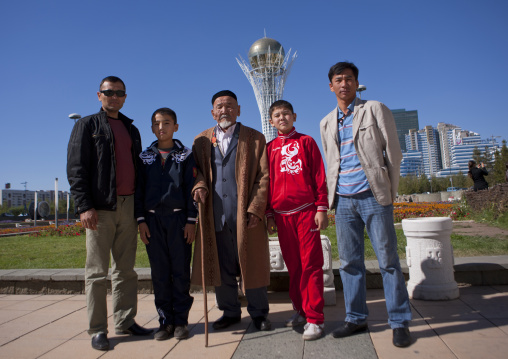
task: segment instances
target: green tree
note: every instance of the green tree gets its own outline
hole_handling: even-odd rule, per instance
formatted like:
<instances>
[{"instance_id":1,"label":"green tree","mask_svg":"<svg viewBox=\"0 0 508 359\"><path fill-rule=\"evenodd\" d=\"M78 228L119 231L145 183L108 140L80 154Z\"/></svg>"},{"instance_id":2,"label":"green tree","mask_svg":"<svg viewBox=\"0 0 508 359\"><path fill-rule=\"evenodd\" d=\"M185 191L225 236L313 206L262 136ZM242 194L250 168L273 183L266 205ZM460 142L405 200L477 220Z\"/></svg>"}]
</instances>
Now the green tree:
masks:
<instances>
[{"instance_id":1,"label":"green tree","mask_svg":"<svg viewBox=\"0 0 508 359\"><path fill-rule=\"evenodd\" d=\"M15 216L17 216L23 213L24 211L24 207L22 206L18 206L20 207L13 207L9 208L6 212L10 212L11 213Z\"/></svg>"},{"instance_id":2,"label":"green tree","mask_svg":"<svg viewBox=\"0 0 508 359\"><path fill-rule=\"evenodd\" d=\"M476 145L473 150L472 159L478 164L482 162L482 155L480 150Z\"/></svg>"},{"instance_id":3,"label":"green tree","mask_svg":"<svg viewBox=\"0 0 508 359\"><path fill-rule=\"evenodd\" d=\"M454 187L461 188L466 188L468 187L467 178L462 172L460 172L456 175L453 175L452 178L453 183Z\"/></svg>"},{"instance_id":4,"label":"green tree","mask_svg":"<svg viewBox=\"0 0 508 359\"><path fill-rule=\"evenodd\" d=\"M489 174L489 185L492 185L505 182L505 169L506 171L505 164L502 160L501 151L497 150L496 149L495 155L495 159L492 171Z\"/></svg>"},{"instance_id":5,"label":"green tree","mask_svg":"<svg viewBox=\"0 0 508 359\"><path fill-rule=\"evenodd\" d=\"M413 175L409 175L405 177L401 177L399 182L398 193L401 195L407 195L415 193L419 193L419 181L417 177Z\"/></svg>"},{"instance_id":6,"label":"green tree","mask_svg":"<svg viewBox=\"0 0 508 359\"><path fill-rule=\"evenodd\" d=\"M482 156L482 161L485 165L488 172L492 171L493 167L493 157L491 152L487 146L485 146L485 150Z\"/></svg>"},{"instance_id":7,"label":"green tree","mask_svg":"<svg viewBox=\"0 0 508 359\"><path fill-rule=\"evenodd\" d=\"M428 177L424 174L422 174L418 179L418 192L416 193L423 193L430 192L430 183Z\"/></svg>"}]
</instances>

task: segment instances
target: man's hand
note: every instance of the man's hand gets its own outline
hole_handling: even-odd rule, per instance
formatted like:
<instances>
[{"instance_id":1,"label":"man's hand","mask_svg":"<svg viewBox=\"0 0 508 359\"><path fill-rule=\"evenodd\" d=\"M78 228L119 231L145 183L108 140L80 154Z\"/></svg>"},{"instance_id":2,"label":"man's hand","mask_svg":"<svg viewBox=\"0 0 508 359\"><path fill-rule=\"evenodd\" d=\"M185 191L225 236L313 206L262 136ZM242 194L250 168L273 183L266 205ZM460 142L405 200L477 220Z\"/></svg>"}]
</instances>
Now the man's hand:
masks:
<instances>
[{"instance_id":1,"label":"man's hand","mask_svg":"<svg viewBox=\"0 0 508 359\"><path fill-rule=\"evenodd\" d=\"M253 228L257 226L261 220L260 218L255 215L251 213L249 213L248 220L248 227L246 228L250 229Z\"/></svg>"},{"instance_id":2,"label":"man's hand","mask_svg":"<svg viewBox=\"0 0 508 359\"><path fill-rule=\"evenodd\" d=\"M328 224L328 219L327 212L317 212L315 216L315 222L319 230L323 230L327 228Z\"/></svg>"},{"instance_id":3,"label":"man's hand","mask_svg":"<svg viewBox=\"0 0 508 359\"><path fill-rule=\"evenodd\" d=\"M80 213L80 220L84 228L93 230L97 230L98 218L97 211L93 208L90 209L84 212Z\"/></svg>"},{"instance_id":4,"label":"man's hand","mask_svg":"<svg viewBox=\"0 0 508 359\"><path fill-rule=\"evenodd\" d=\"M195 239L196 227L196 225L195 224L187 223L184 228L184 238L188 239L187 240L186 243L189 244L193 243Z\"/></svg>"},{"instance_id":5,"label":"man's hand","mask_svg":"<svg viewBox=\"0 0 508 359\"><path fill-rule=\"evenodd\" d=\"M138 225L140 236L141 239L144 244L149 244L150 232L147 224L145 223L147 222L143 222Z\"/></svg>"},{"instance_id":6,"label":"man's hand","mask_svg":"<svg viewBox=\"0 0 508 359\"><path fill-rule=\"evenodd\" d=\"M208 194L208 192L206 189L202 188L199 188L194 191L193 199L196 203L200 203L204 204L205 202L205 200Z\"/></svg>"},{"instance_id":7,"label":"man's hand","mask_svg":"<svg viewBox=\"0 0 508 359\"><path fill-rule=\"evenodd\" d=\"M271 217L267 219L267 229L269 234L272 235L276 233L277 233L277 228L276 223L273 217Z\"/></svg>"}]
</instances>

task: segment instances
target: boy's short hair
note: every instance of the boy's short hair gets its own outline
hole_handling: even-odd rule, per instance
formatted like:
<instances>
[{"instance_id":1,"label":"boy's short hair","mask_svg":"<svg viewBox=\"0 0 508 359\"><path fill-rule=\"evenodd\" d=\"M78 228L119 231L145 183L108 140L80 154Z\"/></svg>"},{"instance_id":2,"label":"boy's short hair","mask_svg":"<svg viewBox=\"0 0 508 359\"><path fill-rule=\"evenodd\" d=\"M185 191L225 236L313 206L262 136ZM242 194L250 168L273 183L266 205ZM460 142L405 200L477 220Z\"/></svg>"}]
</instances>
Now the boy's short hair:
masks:
<instances>
[{"instance_id":1,"label":"boy's short hair","mask_svg":"<svg viewBox=\"0 0 508 359\"><path fill-rule=\"evenodd\" d=\"M158 114L169 115L174 121L175 126L177 123L177 116L175 112L171 109L166 107L156 109L152 115L151 119L152 125L153 123L156 115Z\"/></svg>"},{"instance_id":2,"label":"boy's short hair","mask_svg":"<svg viewBox=\"0 0 508 359\"><path fill-rule=\"evenodd\" d=\"M102 89L102 85L106 82L117 83L121 83L123 86L125 91L126 91L126 87L124 82L118 77L114 76L107 76L102 80L100 84L99 89L100 90Z\"/></svg>"},{"instance_id":3,"label":"boy's short hair","mask_svg":"<svg viewBox=\"0 0 508 359\"><path fill-rule=\"evenodd\" d=\"M339 75L340 74L345 70L349 68L350 69L351 69L354 75L356 80L358 81L359 69L351 62L338 62L330 68L328 75L330 83L335 75Z\"/></svg>"},{"instance_id":4,"label":"boy's short hair","mask_svg":"<svg viewBox=\"0 0 508 359\"><path fill-rule=\"evenodd\" d=\"M270 118L271 118L273 111L278 107L282 107L287 109L291 111L291 113L294 113L293 106L288 101L282 100L277 100L270 106L269 110L269 114Z\"/></svg>"}]
</instances>

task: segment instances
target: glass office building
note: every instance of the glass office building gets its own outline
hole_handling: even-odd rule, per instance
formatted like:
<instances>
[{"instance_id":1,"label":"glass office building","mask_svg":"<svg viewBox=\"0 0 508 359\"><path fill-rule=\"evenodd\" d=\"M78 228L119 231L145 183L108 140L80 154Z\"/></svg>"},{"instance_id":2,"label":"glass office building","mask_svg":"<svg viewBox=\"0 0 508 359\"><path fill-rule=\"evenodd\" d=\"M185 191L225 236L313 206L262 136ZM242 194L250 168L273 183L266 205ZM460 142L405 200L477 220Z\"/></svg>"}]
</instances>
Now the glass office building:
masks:
<instances>
[{"instance_id":1,"label":"glass office building","mask_svg":"<svg viewBox=\"0 0 508 359\"><path fill-rule=\"evenodd\" d=\"M406 111L405 109L395 109L391 111L395 120L396 127L397 129L397 133L401 148L402 152L404 152L408 150L405 143L405 135L407 135L411 129L418 130L419 128L418 114L417 110Z\"/></svg>"}]
</instances>

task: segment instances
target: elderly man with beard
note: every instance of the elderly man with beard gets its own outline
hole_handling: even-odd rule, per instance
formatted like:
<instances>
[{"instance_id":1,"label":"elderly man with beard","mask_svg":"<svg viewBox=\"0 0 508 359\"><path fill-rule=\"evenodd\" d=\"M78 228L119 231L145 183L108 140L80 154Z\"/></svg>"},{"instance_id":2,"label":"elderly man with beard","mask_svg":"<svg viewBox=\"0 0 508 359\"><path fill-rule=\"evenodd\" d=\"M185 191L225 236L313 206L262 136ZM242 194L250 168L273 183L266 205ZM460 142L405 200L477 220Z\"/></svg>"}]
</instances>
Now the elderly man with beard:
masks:
<instances>
[{"instance_id":1,"label":"elderly man with beard","mask_svg":"<svg viewBox=\"0 0 508 359\"><path fill-rule=\"evenodd\" d=\"M224 329L241 321L241 306L238 297L238 277L241 277L242 289L248 301L247 309L257 330L271 330L271 324L267 317L269 309L267 294L267 286L270 280L269 249L265 224L263 220L267 201L267 193L269 177L266 150L266 141L263 134L236 121L241 112L236 95L228 89L215 94L212 99L212 115L217 125L199 134L194 140L193 151L198 169L198 174L193 190L194 200L200 204L199 221L192 275L192 284L201 284L201 276L204 271L206 285L215 286L216 296L219 309L223 311L223 316L212 325L215 330ZM202 250L205 258L203 269L200 260Z\"/></svg>"}]
</instances>

